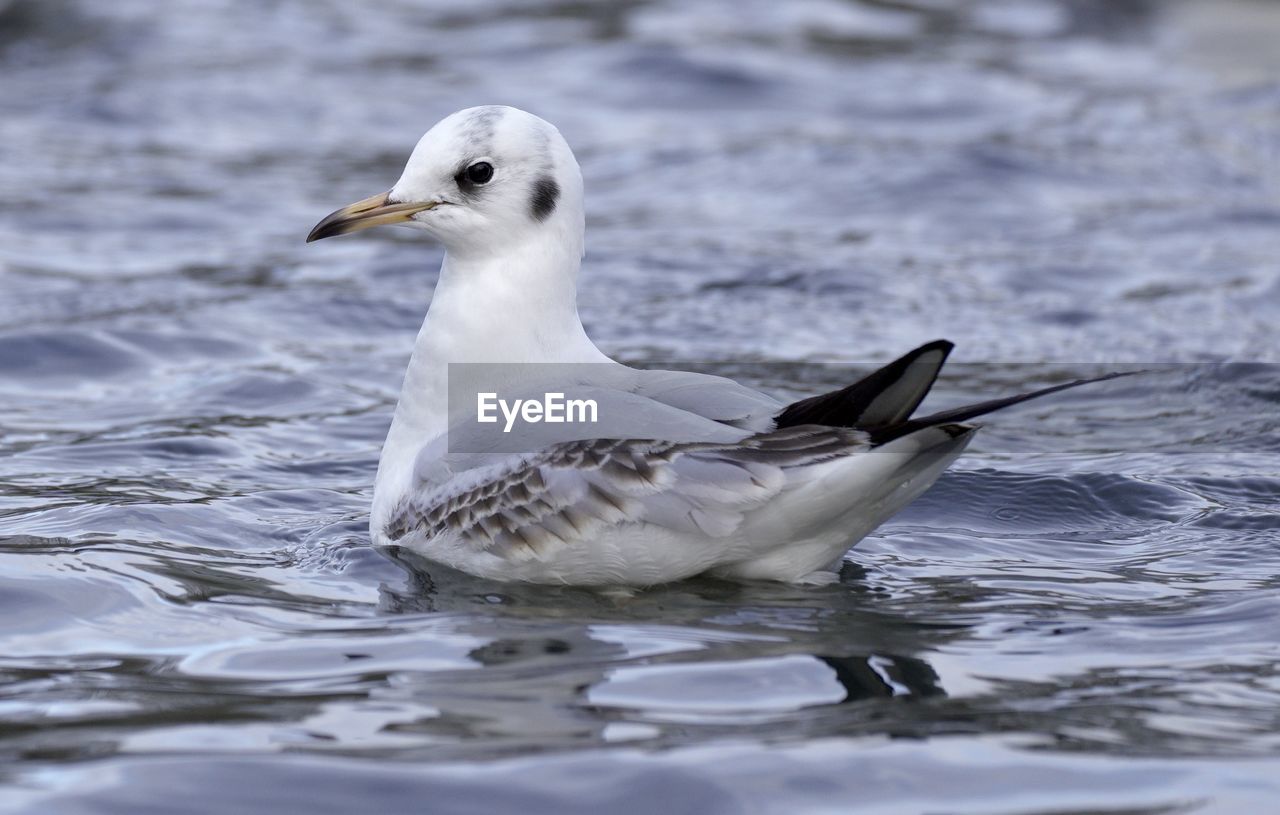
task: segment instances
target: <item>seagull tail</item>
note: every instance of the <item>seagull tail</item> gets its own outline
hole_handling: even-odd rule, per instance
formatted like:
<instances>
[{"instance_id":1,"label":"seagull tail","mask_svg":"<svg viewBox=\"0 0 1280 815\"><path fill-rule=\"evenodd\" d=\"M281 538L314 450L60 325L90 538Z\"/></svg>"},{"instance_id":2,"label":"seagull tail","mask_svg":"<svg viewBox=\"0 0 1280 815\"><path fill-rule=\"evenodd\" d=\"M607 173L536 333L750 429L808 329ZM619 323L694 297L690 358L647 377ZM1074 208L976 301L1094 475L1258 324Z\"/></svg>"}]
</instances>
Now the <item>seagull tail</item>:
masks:
<instances>
[{"instance_id":1,"label":"seagull tail","mask_svg":"<svg viewBox=\"0 0 1280 815\"><path fill-rule=\"evenodd\" d=\"M920 418L910 418L932 387L953 346L948 340L937 340L921 346L845 388L798 401L784 408L775 418L777 429L806 424L853 428L866 431L875 445L883 444L925 428L960 424L969 420L1016 404L1076 387L1131 375L1140 371L1114 372L1102 376L1071 381L1012 396L989 400L944 411Z\"/></svg>"}]
</instances>

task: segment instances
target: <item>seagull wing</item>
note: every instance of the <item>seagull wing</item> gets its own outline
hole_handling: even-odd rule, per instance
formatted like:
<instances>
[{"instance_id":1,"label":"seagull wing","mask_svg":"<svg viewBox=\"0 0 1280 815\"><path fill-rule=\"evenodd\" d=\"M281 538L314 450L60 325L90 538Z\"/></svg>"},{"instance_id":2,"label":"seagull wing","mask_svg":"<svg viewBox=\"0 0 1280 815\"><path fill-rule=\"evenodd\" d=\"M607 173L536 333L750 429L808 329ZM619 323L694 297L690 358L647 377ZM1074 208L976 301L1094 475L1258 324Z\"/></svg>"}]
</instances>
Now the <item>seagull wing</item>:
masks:
<instances>
[{"instance_id":1,"label":"seagull wing","mask_svg":"<svg viewBox=\"0 0 1280 815\"><path fill-rule=\"evenodd\" d=\"M465 540L472 548L510 559L539 558L556 548L585 541L608 527L640 522L714 539L727 537L739 530L746 515L778 495L789 484L789 472L868 450L866 435L853 429L807 426L754 434L732 443L613 439L570 441L470 470L438 486L421 485L407 494L391 515L386 531L390 541L421 535L427 540L446 534Z\"/></svg>"}]
</instances>

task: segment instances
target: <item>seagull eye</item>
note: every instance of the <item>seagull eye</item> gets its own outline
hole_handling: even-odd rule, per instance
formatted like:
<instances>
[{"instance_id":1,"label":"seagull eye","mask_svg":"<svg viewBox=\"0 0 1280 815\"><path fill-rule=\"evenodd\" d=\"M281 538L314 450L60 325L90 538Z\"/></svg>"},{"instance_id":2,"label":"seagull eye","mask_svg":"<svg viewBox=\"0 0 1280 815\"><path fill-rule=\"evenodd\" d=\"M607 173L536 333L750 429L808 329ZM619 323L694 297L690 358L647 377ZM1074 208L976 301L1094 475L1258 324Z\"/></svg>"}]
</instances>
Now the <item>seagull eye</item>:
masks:
<instances>
[{"instance_id":1,"label":"seagull eye","mask_svg":"<svg viewBox=\"0 0 1280 815\"><path fill-rule=\"evenodd\" d=\"M494 171L493 167L489 162L479 161L466 168L465 173L465 177L468 182L477 185L481 185L486 183L491 180Z\"/></svg>"}]
</instances>

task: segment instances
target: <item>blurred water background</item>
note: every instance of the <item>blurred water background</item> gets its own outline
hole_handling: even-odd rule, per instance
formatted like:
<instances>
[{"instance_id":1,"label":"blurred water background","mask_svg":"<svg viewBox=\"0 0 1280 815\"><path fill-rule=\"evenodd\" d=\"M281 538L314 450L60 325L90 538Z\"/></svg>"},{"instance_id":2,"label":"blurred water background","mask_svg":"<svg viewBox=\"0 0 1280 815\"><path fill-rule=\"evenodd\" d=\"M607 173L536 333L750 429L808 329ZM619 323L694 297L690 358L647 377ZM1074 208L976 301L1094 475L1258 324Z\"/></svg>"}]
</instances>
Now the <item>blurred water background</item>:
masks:
<instances>
[{"instance_id":1,"label":"blurred water background","mask_svg":"<svg viewBox=\"0 0 1280 815\"><path fill-rule=\"evenodd\" d=\"M6 0L0 3L0 807L5 812L809 812L1122 813L1268 811L1280 802L1280 447L1280 3L1257 0L621 0L474 0L466 3ZM491 584L371 550L365 526L372 476L409 347L430 296L440 250L396 229L304 247L309 226L332 209L391 186L417 136L451 110L483 103L517 104L558 124L583 162L590 226L580 311L601 347L627 361L698 361L791 396L843 381L850 363L883 360L940 335L959 343L938 403L1011 391L1102 363L1154 365L1162 372L995 416L965 458L932 492L849 554L840 584L818 589L692 581L621 602L584 591Z\"/></svg>"}]
</instances>

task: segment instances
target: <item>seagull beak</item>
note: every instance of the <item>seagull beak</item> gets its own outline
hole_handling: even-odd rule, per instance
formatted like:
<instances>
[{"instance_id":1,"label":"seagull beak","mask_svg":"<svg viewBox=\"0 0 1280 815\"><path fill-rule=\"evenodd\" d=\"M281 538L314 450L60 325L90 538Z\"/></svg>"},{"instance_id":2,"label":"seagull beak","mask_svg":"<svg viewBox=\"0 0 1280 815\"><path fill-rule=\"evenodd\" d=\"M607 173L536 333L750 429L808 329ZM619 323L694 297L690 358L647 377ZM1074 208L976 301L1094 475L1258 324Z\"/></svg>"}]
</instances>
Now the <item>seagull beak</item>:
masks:
<instances>
[{"instance_id":1,"label":"seagull beak","mask_svg":"<svg viewBox=\"0 0 1280 815\"><path fill-rule=\"evenodd\" d=\"M370 197L333 212L320 221L312 230L305 241L308 243L321 239L349 233L384 224L401 223L410 220L415 213L435 208L439 202L393 203L389 201L390 191Z\"/></svg>"}]
</instances>

